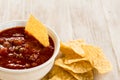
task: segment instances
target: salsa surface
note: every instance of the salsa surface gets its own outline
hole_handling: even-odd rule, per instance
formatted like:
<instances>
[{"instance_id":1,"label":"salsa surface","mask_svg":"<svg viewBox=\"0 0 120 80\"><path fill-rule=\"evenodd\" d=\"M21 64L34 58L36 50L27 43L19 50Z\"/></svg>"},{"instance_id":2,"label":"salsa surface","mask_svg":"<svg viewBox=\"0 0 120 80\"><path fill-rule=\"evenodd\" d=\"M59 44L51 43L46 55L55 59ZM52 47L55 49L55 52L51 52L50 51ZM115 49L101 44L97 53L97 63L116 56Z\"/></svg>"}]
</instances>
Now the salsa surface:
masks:
<instances>
[{"instance_id":1,"label":"salsa surface","mask_svg":"<svg viewBox=\"0 0 120 80\"><path fill-rule=\"evenodd\" d=\"M54 44L51 38L49 37L50 46L46 47L45 47L41 44L32 36L25 32L24 27L14 27L16 28L11 28L0 32L0 67L2 67L12 69L25 69L34 67L39 65L45 62L53 55L54 49Z\"/></svg>"}]
</instances>

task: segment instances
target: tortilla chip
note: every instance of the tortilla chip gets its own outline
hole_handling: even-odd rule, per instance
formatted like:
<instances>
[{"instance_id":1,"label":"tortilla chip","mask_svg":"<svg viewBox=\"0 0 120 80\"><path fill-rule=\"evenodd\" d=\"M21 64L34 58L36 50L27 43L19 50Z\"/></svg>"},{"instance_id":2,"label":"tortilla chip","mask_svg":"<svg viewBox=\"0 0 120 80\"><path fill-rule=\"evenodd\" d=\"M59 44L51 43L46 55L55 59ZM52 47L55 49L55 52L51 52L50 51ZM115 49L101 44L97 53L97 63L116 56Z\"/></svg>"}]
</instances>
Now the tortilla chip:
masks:
<instances>
[{"instance_id":1,"label":"tortilla chip","mask_svg":"<svg viewBox=\"0 0 120 80\"><path fill-rule=\"evenodd\" d=\"M69 72L70 74L74 76L77 80L93 80L93 71L90 71L82 74L81 73L77 74L72 72Z\"/></svg>"},{"instance_id":2,"label":"tortilla chip","mask_svg":"<svg viewBox=\"0 0 120 80\"><path fill-rule=\"evenodd\" d=\"M108 61L100 48L89 45L82 45L82 47L86 54L85 58L88 59L91 64L94 68L98 70L99 73L104 73L109 72L112 68L112 67L109 61Z\"/></svg>"},{"instance_id":3,"label":"tortilla chip","mask_svg":"<svg viewBox=\"0 0 120 80\"><path fill-rule=\"evenodd\" d=\"M55 65L52 69L42 80L76 80L72 75L63 69Z\"/></svg>"},{"instance_id":4,"label":"tortilla chip","mask_svg":"<svg viewBox=\"0 0 120 80\"><path fill-rule=\"evenodd\" d=\"M56 65L66 70L70 71L74 73L84 73L92 70L93 67L91 65L88 61L84 61L84 60L74 63L70 64L64 64L63 60L64 59L60 58L55 61L55 65Z\"/></svg>"},{"instance_id":5,"label":"tortilla chip","mask_svg":"<svg viewBox=\"0 0 120 80\"><path fill-rule=\"evenodd\" d=\"M42 45L46 47L49 46L49 40L48 33L46 27L33 16L31 15L25 27L25 30L30 34L36 38Z\"/></svg>"},{"instance_id":6,"label":"tortilla chip","mask_svg":"<svg viewBox=\"0 0 120 80\"><path fill-rule=\"evenodd\" d=\"M83 49L81 47L82 44L85 44L84 40L73 40L65 43L61 42L61 51L63 54L64 58L63 59L65 64L69 64L80 61L82 57L86 56L85 55Z\"/></svg>"},{"instance_id":7,"label":"tortilla chip","mask_svg":"<svg viewBox=\"0 0 120 80\"><path fill-rule=\"evenodd\" d=\"M67 57L69 56L65 57L67 56L63 57L64 63L67 64L71 64L76 62L83 61L83 60L86 61L88 60L85 58L81 58L83 57L79 58L76 57L74 56L75 57L71 56Z\"/></svg>"},{"instance_id":8,"label":"tortilla chip","mask_svg":"<svg viewBox=\"0 0 120 80\"><path fill-rule=\"evenodd\" d=\"M52 78L50 78L49 80L64 80L60 77L58 75L53 76ZM47 80L48 80L48 79Z\"/></svg>"},{"instance_id":9,"label":"tortilla chip","mask_svg":"<svg viewBox=\"0 0 120 80\"><path fill-rule=\"evenodd\" d=\"M74 41L70 41L66 43L61 42L61 46L60 49L62 53L66 56L73 55L80 58L81 57L85 56L83 49L81 47L82 44L84 44L84 41L82 40L72 40Z\"/></svg>"}]
</instances>

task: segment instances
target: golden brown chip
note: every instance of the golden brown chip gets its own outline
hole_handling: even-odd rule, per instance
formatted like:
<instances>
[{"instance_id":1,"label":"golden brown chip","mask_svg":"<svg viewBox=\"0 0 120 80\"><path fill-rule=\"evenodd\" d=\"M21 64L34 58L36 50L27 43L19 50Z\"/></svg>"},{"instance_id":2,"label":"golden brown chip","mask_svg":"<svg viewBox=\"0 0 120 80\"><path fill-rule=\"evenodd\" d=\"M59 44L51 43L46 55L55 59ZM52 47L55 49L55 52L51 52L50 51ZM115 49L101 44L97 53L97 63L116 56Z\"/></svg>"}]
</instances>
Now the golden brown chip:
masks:
<instances>
[{"instance_id":1,"label":"golden brown chip","mask_svg":"<svg viewBox=\"0 0 120 80\"><path fill-rule=\"evenodd\" d=\"M72 40L74 41L70 41L66 43L61 42L61 46L60 49L62 53L66 56L72 55L73 57L73 55L79 58L85 56L83 49L81 47L82 44L84 44L84 41L82 40Z\"/></svg>"},{"instance_id":2,"label":"golden brown chip","mask_svg":"<svg viewBox=\"0 0 120 80\"><path fill-rule=\"evenodd\" d=\"M60 58L55 61L55 65L56 65L66 70L68 70L75 73L84 73L89 71L93 69L92 68L91 64L87 61L82 60L78 62L70 64L64 64L63 60L64 59Z\"/></svg>"},{"instance_id":3,"label":"golden brown chip","mask_svg":"<svg viewBox=\"0 0 120 80\"><path fill-rule=\"evenodd\" d=\"M50 78L49 80L64 80L59 76L58 75L53 76L52 78ZM48 80L48 79L47 80Z\"/></svg>"},{"instance_id":4,"label":"golden brown chip","mask_svg":"<svg viewBox=\"0 0 120 80\"><path fill-rule=\"evenodd\" d=\"M54 76L50 79L48 80L78 80L76 79L72 76L72 75L68 77L69 76L61 75L56 75Z\"/></svg>"},{"instance_id":5,"label":"golden brown chip","mask_svg":"<svg viewBox=\"0 0 120 80\"><path fill-rule=\"evenodd\" d=\"M36 38L42 45L46 47L49 46L49 42L48 33L46 27L40 22L36 19L35 18L35 17L31 15L25 27L25 30L30 34Z\"/></svg>"},{"instance_id":6,"label":"golden brown chip","mask_svg":"<svg viewBox=\"0 0 120 80\"><path fill-rule=\"evenodd\" d=\"M112 67L109 61L108 61L100 48L89 45L82 45L82 47L86 54L85 58L89 60L87 61L90 61L91 65L96 69L97 69L99 73L105 73L111 70L112 68Z\"/></svg>"},{"instance_id":7,"label":"golden brown chip","mask_svg":"<svg viewBox=\"0 0 120 80\"><path fill-rule=\"evenodd\" d=\"M76 62L83 61L83 60L86 61L88 60L85 58L80 57L82 58L78 58L73 55L74 56L67 56L63 57L64 63L67 64L71 64Z\"/></svg>"},{"instance_id":8,"label":"golden brown chip","mask_svg":"<svg viewBox=\"0 0 120 80\"><path fill-rule=\"evenodd\" d=\"M54 66L52 69L42 80L76 80L72 75L63 69L57 66Z\"/></svg>"},{"instance_id":9,"label":"golden brown chip","mask_svg":"<svg viewBox=\"0 0 120 80\"><path fill-rule=\"evenodd\" d=\"M85 73L81 73L83 74L79 73L77 74L70 71L69 72L70 74L74 76L77 80L93 80L93 71L89 71Z\"/></svg>"},{"instance_id":10,"label":"golden brown chip","mask_svg":"<svg viewBox=\"0 0 120 80\"><path fill-rule=\"evenodd\" d=\"M83 49L81 47L82 44L85 44L84 40L72 40L74 41L70 41L65 43L61 42L61 51L63 54L64 58L63 59L65 64L70 64L76 62L81 61L81 58L83 61L82 57L85 56Z\"/></svg>"}]
</instances>

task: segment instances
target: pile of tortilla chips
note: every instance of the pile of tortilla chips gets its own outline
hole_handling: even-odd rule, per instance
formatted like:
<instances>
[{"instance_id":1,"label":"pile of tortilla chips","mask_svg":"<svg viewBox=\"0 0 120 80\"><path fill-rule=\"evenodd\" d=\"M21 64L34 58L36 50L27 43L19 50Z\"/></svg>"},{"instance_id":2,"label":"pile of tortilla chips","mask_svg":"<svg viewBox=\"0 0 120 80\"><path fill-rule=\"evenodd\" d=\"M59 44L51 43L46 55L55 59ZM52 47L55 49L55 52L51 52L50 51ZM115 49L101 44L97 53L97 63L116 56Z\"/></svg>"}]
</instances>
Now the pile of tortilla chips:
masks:
<instances>
[{"instance_id":1,"label":"pile of tortilla chips","mask_svg":"<svg viewBox=\"0 0 120 80\"><path fill-rule=\"evenodd\" d=\"M60 50L62 54L62 57L57 58L55 62L54 67L52 69L42 80L93 80L93 70L97 70L100 73L105 73L109 72L112 68L111 64L110 63L106 58L103 53L101 49L97 47L90 45L86 44L83 40L72 40L74 41L70 41L65 43L61 42L61 46Z\"/></svg>"}]
</instances>

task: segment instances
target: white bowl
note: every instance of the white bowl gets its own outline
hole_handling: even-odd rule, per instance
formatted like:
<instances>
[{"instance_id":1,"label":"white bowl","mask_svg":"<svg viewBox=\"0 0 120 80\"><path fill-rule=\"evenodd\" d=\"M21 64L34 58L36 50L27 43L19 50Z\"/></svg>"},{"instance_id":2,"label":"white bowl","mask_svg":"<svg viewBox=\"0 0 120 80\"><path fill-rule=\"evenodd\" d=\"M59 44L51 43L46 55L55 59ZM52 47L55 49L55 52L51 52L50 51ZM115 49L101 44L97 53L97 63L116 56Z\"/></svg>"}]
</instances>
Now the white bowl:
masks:
<instances>
[{"instance_id":1,"label":"white bowl","mask_svg":"<svg viewBox=\"0 0 120 80\"><path fill-rule=\"evenodd\" d=\"M57 35L53 30L48 27L47 26L49 36L51 37L54 43L55 47L53 55L49 60L42 64L36 67L28 69L17 70L4 68L2 67L0 67L0 80L39 80L43 77L49 72L52 67L54 63L54 61L59 51L60 45L60 41ZM13 27L18 26L24 26L26 25L26 21L21 21L17 20L19 21L12 21L7 23L0 26L0 30L2 30Z\"/></svg>"}]
</instances>

